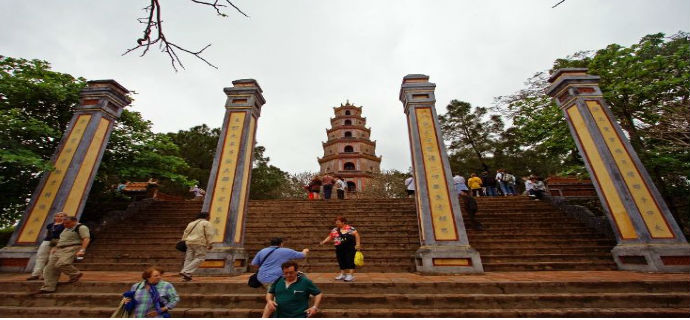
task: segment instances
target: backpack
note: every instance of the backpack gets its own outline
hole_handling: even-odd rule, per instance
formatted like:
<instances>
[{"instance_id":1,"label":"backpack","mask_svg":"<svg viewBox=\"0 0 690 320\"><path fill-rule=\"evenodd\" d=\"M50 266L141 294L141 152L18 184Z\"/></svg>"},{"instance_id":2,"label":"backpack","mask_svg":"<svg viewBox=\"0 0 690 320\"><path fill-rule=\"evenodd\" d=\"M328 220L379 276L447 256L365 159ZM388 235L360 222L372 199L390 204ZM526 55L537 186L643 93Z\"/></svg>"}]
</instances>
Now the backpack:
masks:
<instances>
[{"instance_id":1,"label":"backpack","mask_svg":"<svg viewBox=\"0 0 690 320\"><path fill-rule=\"evenodd\" d=\"M504 173L502 177L502 181L510 183L514 183L515 179L513 175L508 173Z\"/></svg>"}]
</instances>

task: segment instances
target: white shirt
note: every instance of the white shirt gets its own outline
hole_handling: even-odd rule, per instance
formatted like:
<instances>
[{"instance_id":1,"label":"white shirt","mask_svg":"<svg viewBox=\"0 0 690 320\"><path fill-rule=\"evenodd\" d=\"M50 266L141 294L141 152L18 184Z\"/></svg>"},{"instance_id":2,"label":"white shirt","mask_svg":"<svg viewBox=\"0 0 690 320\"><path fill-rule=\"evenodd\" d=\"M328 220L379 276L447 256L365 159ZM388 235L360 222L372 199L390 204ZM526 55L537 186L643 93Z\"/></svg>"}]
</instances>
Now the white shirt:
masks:
<instances>
[{"instance_id":1,"label":"white shirt","mask_svg":"<svg viewBox=\"0 0 690 320\"><path fill-rule=\"evenodd\" d=\"M415 190L415 184L413 178L414 177L410 177L406 179L405 182L404 182L407 187L407 190Z\"/></svg>"}]
</instances>

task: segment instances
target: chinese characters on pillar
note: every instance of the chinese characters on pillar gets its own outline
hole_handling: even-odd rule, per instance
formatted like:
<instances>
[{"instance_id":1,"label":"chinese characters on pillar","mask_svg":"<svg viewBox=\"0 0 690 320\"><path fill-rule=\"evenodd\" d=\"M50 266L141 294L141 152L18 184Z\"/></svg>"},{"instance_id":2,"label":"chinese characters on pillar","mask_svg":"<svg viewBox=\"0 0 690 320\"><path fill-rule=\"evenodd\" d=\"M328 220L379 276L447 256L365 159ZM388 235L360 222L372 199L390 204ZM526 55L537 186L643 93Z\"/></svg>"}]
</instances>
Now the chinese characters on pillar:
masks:
<instances>
[{"instance_id":1,"label":"chinese characters on pillar","mask_svg":"<svg viewBox=\"0 0 690 320\"><path fill-rule=\"evenodd\" d=\"M238 161L240 146L246 114L245 112L230 112L228 119L227 131L224 138L224 142L218 168L214 189L211 194L212 198L209 212L210 216L210 222L213 224L215 232L212 242L222 242L225 231L228 215L227 213L230 209L230 201L236 174L236 169Z\"/></svg>"},{"instance_id":2,"label":"chinese characters on pillar","mask_svg":"<svg viewBox=\"0 0 690 320\"><path fill-rule=\"evenodd\" d=\"M415 111L419 134L421 151L425 173L435 240L440 241L454 241L458 240L458 236L453 215L449 189L446 179L440 151L439 142L436 132L435 122L430 108L416 108Z\"/></svg>"}]
</instances>

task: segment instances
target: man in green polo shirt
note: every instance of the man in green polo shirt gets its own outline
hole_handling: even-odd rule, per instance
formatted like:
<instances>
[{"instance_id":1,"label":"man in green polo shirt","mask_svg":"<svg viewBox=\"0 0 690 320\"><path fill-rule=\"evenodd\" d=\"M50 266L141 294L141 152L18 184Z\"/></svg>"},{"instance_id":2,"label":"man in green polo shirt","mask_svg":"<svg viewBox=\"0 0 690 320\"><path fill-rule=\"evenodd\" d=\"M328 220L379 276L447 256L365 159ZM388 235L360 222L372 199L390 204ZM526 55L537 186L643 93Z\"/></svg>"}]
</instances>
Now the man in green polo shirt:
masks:
<instances>
[{"instance_id":1,"label":"man in green polo shirt","mask_svg":"<svg viewBox=\"0 0 690 320\"><path fill-rule=\"evenodd\" d=\"M316 314L319 310L319 306L323 295L311 280L302 275L298 274L298 264L293 261L289 261L282 264L283 276L274 282L266 295L267 303L262 317L267 318L275 311L278 318L295 318L310 317ZM310 309L308 305L310 295L315 295L314 304Z\"/></svg>"}]
</instances>

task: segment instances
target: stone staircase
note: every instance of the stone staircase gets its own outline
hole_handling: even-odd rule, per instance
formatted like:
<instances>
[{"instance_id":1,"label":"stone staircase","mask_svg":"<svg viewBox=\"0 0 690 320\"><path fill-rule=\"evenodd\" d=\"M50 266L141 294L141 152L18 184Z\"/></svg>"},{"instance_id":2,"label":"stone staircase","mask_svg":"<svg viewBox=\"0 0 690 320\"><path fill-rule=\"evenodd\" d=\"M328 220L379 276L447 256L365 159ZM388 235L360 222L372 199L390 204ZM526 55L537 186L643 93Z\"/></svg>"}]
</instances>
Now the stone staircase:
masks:
<instances>
[{"instance_id":1,"label":"stone staircase","mask_svg":"<svg viewBox=\"0 0 690 320\"><path fill-rule=\"evenodd\" d=\"M649 274L617 271L609 252L615 243L572 219L548 204L521 197L505 198L479 198L479 219L485 230L468 230L470 244L480 252L486 273L481 275L429 276L415 274L413 255L419 246L419 240L414 201L409 199L389 200L304 201L250 201L245 234L245 246L251 257L273 237L285 237L287 246L298 250L308 246L312 253L300 265L325 293L320 317L687 317L690 313L690 279L684 274ZM173 282L182 299L173 315L177 317L258 317L264 304L264 291L246 286L248 274L235 277L197 277L190 283L179 282L176 272L181 268L182 254L173 248L185 226L200 211L201 203L188 201L162 201L155 203L121 225L112 226L97 234L85 260L77 266L87 273L77 284L59 285L57 293L31 297L28 293L39 288L40 282L21 281L26 275L0 275L0 314L4 317L108 317L118 303L120 294L127 290L146 266L155 264L167 269L166 280ZM331 279L338 268L331 245L317 246L329 231L336 215L343 215L361 231L366 265L358 270L355 283L345 283Z\"/></svg>"},{"instance_id":2,"label":"stone staircase","mask_svg":"<svg viewBox=\"0 0 690 320\"><path fill-rule=\"evenodd\" d=\"M337 268L332 245L318 246L333 226L334 217L344 215L361 233L366 262L360 272L415 272L413 255L420 245L414 199L369 200L361 199L341 201L315 201L281 200L250 201L245 233L245 247L252 258L258 250L268 245L269 238L280 237L286 239L285 246L300 250L305 247L311 250L308 259L301 262L305 272L336 272ZM480 254L486 271L573 270L615 270L616 266L609 252L615 244L613 240L600 235L546 203L533 201L523 197L497 198L477 198L480 210L478 218L485 230L467 230L470 243ZM122 225L111 226L98 234L80 268L86 270L138 271L151 264L160 265L167 270L179 270L183 254L173 249L185 226L200 211L201 203L188 201L157 202Z\"/></svg>"},{"instance_id":3,"label":"stone staircase","mask_svg":"<svg viewBox=\"0 0 690 320\"><path fill-rule=\"evenodd\" d=\"M591 271L583 272L561 271L542 271L538 272L498 272L481 275L446 276L422 276L410 273L360 274L353 284L332 280L332 273L308 274L324 293L319 317L561 317L686 317L690 315L690 282L684 274L665 274L661 275L616 271ZM0 314L4 317L108 317L113 311L122 292L128 289L138 276L134 272L122 273L93 272L88 274L79 283L59 286L57 293L31 297L27 293L40 287L40 283L0 278ZM184 283L177 281L176 276L170 275L167 279L173 282L182 299L173 312L174 317L259 317L264 303L265 290L249 288L246 284L247 275L236 277L218 277L200 278L192 282Z\"/></svg>"}]
</instances>

